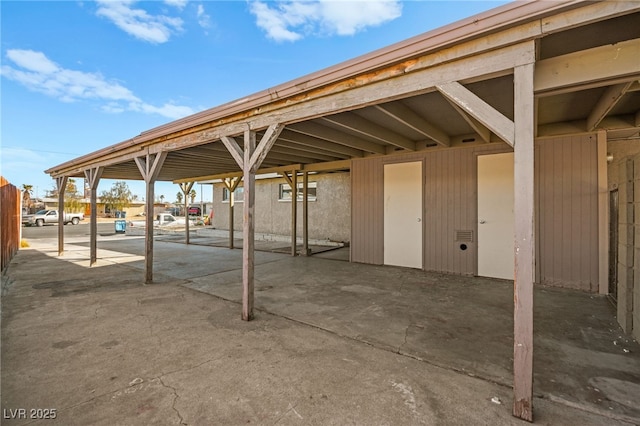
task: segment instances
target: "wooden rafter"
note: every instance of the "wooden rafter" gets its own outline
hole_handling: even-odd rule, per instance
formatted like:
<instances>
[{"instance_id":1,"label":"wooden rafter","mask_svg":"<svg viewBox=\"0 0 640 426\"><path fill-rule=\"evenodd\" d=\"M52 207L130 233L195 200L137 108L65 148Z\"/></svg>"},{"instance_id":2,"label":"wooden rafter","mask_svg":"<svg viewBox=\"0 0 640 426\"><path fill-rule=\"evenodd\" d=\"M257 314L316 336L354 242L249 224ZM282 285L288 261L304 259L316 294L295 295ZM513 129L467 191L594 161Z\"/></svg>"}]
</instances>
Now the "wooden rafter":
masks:
<instances>
[{"instance_id":1,"label":"wooden rafter","mask_svg":"<svg viewBox=\"0 0 640 426\"><path fill-rule=\"evenodd\" d=\"M417 145L413 141L388 129L362 117L354 113L347 112L341 114L324 117L321 119L340 127L362 135L368 138L375 139L382 143L388 144L411 151L415 151Z\"/></svg>"},{"instance_id":2,"label":"wooden rafter","mask_svg":"<svg viewBox=\"0 0 640 426\"><path fill-rule=\"evenodd\" d=\"M634 82L630 81L628 82L610 86L601 97L587 118L587 130L592 131L596 129L601 122L622 98Z\"/></svg>"},{"instance_id":3,"label":"wooden rafter","mask_svg":"<svg viewBox=\"0 0 640 426\"><path fill-rule=\"evenodd\" d=\"M384 146L374 142L360 138L333 128L319 124L316 122L308 121L310 122L299 123L295 125L289 126L291 130L321 139L371 153L378 154L383 154L386 152Z\"/></svg>"},{"instance_id":4,"label":"wooden rafter","mask_svg":"<svg viewBox=\"0 0 640 426\"><path fill-rule=\"evenodd\" d=\"M436 85L437 90L447 99L472 116L510 145L514 147L515 137L514 123L479 97L458 82L450 82Z\"/></svg>"},{"instance_id":5,"label":"wooden rafter","mask_svg":"<svg viewBox=\"0 0 640 426\"><path fill-rule=\"evenodd\" d=\"M407 106L400 102L393 102L375 106L378 110L399 122L443 146L449 146L451 142L449 136L443 131L420 116Z\"/></svg>"}]
</instances>

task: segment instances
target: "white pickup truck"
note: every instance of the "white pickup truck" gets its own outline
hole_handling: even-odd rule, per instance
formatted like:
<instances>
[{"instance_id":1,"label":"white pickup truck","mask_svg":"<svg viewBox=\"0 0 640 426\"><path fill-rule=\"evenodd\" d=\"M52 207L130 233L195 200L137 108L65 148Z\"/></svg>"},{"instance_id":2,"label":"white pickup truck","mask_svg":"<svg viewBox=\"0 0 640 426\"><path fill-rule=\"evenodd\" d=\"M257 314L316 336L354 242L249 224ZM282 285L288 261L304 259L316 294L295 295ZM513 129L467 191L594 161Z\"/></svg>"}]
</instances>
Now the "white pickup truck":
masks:
<instances>
[{"instance_id":1,"label":"white pickup truck","mask_svg":"<svg viewBox=\"0 0 640 426\"><path fill-rule=\"evenodd\" d=\"M185 223L184 219L175 218L172 214L168 213L160 213L155 216L155 220L153 222L154 226L184 225ZM146 220L139 220L137 221L128 221L126 226L133 227L146 227Z\"/></svg>"},{"instance_id":2,"label":"white pickup truck","mask_svg":"<svg viewBox=\"0 0 640 426\"><path fill-rule=\"evenodd\" d=\"M56 210L41 210L32 215L23 215L22 219L22 223L28 226L43 226L46 224L56 224L59 222L58 213ZM77 226L84 218L84 213L68 213L64 212L64 223L65 225L70 223Z\"/></svg>"}]
</instances>

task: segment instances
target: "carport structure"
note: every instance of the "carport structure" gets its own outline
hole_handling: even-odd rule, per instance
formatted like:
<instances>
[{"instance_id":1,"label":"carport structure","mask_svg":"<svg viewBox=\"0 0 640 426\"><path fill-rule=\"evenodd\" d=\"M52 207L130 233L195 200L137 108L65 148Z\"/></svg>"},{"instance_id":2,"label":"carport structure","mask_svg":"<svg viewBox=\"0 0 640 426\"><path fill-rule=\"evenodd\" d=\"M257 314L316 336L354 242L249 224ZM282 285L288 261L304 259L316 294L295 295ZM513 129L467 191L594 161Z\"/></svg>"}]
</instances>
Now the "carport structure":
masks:
<instances>
[{"instance_id":1,"label":"carport structure","mask_svg":"<svg viewBox=\"0 0 640 426\"><path fill-rule=\"evenodd\" d=\"M533 285L540 276L536 238L537 199L546 189L536 182L537 142L574 136L592 142L593 154L588 160L594 170L596 194L592 247L595 254L595 291L607 293L608 245L607 141L638 137L640 122L640 2L593 2L568 0L560 1L514 2L236 101L151 129L133 138L54 167L45 171L57 180L61 207L64 202L64 190L68 177L87 177L91 187L93 208L100 178L145 180L147 209L145 282L153 281L153 215L154 183L159 180L185 184L219 178L233 186L241 176L244 188L243 221L243 295L242 318L249 321L253 317L254 277L254 223L255 175L278 172L294 185L299 173L305 182L308 172L352 169L352 222L357 209L367 209L358 197L366 197L381 210L388 193L374 187L382 182L383 164L420 163L419 182L425 185L425 163L421 156L442 153L494 153L513 152L513 211L514 345L514 416L532 421ZM388 222L368 228L352 228L352 260L368 263L384 263L384 239L361 239L369 230L378 235ZM456 206L430 205L421 198L418 222L424 239L430 239L422 218L427 210L437 207L454 216ZM91 208L91 262L96 260L96 210ZM456 236L456 242L479 232L476 211L468 215L476 225ZM477 260L472 260L470 270L452 270L457 273L478 274ZM368 161L380 161L378 170L365 171ZM59 227L59 253L63 253L63 226ZM417 267L432 269L423 260Z\"/></svg>"}]
</instances>

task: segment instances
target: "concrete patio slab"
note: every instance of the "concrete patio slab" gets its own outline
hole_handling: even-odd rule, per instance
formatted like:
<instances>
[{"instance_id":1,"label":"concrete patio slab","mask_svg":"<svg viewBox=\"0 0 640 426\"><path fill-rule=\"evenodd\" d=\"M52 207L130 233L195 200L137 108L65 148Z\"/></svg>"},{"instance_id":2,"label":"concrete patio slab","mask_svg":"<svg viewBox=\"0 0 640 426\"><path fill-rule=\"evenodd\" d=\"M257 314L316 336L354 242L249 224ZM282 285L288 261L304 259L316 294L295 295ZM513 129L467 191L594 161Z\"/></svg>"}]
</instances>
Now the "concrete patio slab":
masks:
<instances>
[{"instance_id":1,"label":"concrete patio slab","mask_svg":"<svg viewBox=\"0 0 640 426\"><path fill-rule=\"evenodd\" d=\"M136 258L144 249L144 239L116 236L99 239L99 266L89 268L83 263L89 252L83 240L70 241L62 258L57 256L55 241L43 241L19 252L2 279L2 410L7 416L19 409L56 409L56 420L4 418L2 424L130 424L473 424L512 425L524 424L511 416L510 362L511 302L509 282L429 274L418 271L267 253L256 269L256 321L240 321L238 266L241 251L156 242L154 285L143 285L143 271ZM637 424L640 360L638 344L620 334L605 300L591 295L547 289L536 290L535 423L553 425Z\"/></svg>"}]
</instances>

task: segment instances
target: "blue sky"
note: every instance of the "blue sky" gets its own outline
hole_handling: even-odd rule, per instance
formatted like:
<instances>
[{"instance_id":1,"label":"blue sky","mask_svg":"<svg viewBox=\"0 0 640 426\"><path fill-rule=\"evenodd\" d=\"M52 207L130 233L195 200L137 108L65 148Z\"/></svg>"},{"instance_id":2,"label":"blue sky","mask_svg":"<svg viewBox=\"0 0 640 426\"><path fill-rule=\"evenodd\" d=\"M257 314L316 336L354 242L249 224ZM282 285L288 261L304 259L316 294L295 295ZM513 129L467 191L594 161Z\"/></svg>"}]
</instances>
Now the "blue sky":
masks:
<instances>
[{"instance_id":1,"label":"blue sky","mask_svg":"<svg viewBox=\"0 0 640 426\"><path fill-rule=\"evenodd\" d=\"M0 173L14 185L30 184L41 198L55 183L43 170L61 163L133 137L146 130L188 115L268 88L498 6L507 1L351 1L329 0L299 1L193 1L181 0L149 1L1 1L0 5L1 49L0 108ZM179 189L175 184L158 182L155 194L173 202ZM142 198L145 185L140 181L126 181L131 189ZM109 189L114 182L106 179L100 182L99 192ZM204 191L204 200L211 200L211 191Z\"/></svg>"}]
</instances>

